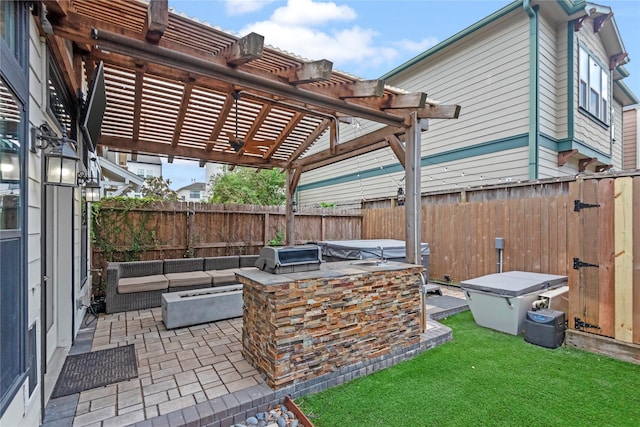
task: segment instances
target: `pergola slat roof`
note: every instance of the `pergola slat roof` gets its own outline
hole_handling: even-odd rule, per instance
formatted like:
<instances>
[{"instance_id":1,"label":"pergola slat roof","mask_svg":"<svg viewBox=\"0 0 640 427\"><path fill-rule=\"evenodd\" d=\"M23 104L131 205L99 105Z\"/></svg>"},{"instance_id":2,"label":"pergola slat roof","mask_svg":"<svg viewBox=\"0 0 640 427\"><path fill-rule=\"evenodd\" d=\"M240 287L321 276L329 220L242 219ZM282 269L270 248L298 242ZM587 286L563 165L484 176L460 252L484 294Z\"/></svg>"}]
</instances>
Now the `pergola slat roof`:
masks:
<instances>
[{"instance_id":1,"label":"pergola slat roof","mask_svg":"<svg viewBox=\"0 0 640 427\"><path fill-rule=\"evenodd\" d=\"M332 70L330 61L309 61L263 45L263 37L254 33L241 38L169 11L167 0L152 0L148 3L135 0L112 0L105 2L90 0L43 0L48 13L40 18L51 22L53 33L48 36L53 47L61 47L60 38L75 42L75 51L85 62L86 75L90 76L97 63L104 61L107 106L98 144L119 151L147 153L213 162L271 168L314 167L305 163L304 156L309 147L330 128L335 128L339 117L360 117L390 126L387 135L397 138L408 125L410 112L417 112L420 118L440 115L458 117L459 107L428 104L425 94L406 94L399 90L383 86L383 81L366 81ZM378 149L389 144L383 131L376 141L351 141L352 146L341 144L342 159L350 152L366 152L368 147ZM326 164L334 153L336 141L331 140L331 149L311 157ZM77 69L64 70L71 77L66 79L76 93L80 86ZM57 57L63 57L65 52L57 52Z\"/></svg>"}]
</instances>

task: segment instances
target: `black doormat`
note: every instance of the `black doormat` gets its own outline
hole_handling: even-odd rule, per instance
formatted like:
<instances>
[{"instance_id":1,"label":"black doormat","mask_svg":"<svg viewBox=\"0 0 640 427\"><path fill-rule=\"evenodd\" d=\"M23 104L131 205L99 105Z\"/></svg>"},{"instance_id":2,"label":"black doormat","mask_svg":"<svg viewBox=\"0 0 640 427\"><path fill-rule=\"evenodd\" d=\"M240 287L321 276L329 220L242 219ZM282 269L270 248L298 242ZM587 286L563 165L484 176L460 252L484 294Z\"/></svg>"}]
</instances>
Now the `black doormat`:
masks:
<instances>
[{"instance_id":1,"label":"black doormat","mask_svg":"<svg viewBox=\"0 0 640 427\"><path fill-rule=\"evenodd\" d=\"M62 370L54 388L51 398L55 398L64 396L122 381L132 379L138 376L134 344L125 346L68 356L65 361Z\"/></svg>"}]
</instances>

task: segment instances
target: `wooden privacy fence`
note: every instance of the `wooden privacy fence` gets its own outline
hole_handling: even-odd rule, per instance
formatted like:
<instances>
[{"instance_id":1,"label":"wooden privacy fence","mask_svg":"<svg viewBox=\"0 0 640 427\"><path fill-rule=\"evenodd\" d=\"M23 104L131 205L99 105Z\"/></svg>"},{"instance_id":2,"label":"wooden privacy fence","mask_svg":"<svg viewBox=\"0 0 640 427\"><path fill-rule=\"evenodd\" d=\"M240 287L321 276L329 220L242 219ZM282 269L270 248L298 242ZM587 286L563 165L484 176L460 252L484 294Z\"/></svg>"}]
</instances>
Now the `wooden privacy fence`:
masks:
<instances>
[{"instance_id":1,"label":"wooden privacy fence","mask_svg":"<svg viewBox=\"0 0 640 427\"><path fill-rule=\"evenodd\" d=\"M459 281L497 272L499 255L495 247L495 238L504 237L503 271L520 270L565 275L569 277L569 327L612 338L623 342L640 344L640 173L612 175L606 174L536 183L423 196L421 241L430 243L430 272L432 279ZM363 209L362 238L392 238L405 240L404 207L388 208Z\"/></svg>"},{"instance_id":2,"label":"wooden privacy fence","mask_svg":"<svg viewBox=\"0 0 640 427\"><path fill-rule=\"evenodd\" d=\"M129 203L118 200L106 200L93 212L92 235L92 264L94 268L101 268L109 261L146 260L248 254L257 254L261 248L269 244L284 243L285 217L284 207L278 206L224 205L186 202L165 202ZM352 239L360 239L361 217L359 210L321 209L305 209L298 210L295 220L296 243L301 244L310 241Z\"/></svg>"}]
</instances>

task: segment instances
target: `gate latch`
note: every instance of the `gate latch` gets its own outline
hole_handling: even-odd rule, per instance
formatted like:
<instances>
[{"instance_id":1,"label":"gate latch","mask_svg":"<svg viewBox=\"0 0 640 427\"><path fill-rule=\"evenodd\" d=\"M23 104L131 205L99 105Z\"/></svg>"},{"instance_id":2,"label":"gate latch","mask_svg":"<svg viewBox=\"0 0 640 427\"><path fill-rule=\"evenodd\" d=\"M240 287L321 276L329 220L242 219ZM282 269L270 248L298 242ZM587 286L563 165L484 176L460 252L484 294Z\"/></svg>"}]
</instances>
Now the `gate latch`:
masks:
<instances>
[{"instance_id":1,"label":"gate latch","mask_svg":"<svg viewBox=\"0 0 640 427\"><path fill-rule=\"evenodd\" d=\"M579 330L581 330L585 328L600 329L599 325L595 325L582 321L579 317L575 317L574 320L574 329Z\"/></svg>"},{"instance_id":2,"label":"gate latch","mask_svg":"<svg viewBox=\"0 0 640 427\"><path fill-rule=\"evenodd\" d=\"M575 199L577 200L574 200L574 211L578 213L581 209L597 207L600 207L600 204L596 204L582 203L579 199Z\"/></svg>"},{"instance_id":3,"label":"gate latch","mask_svg":"<svg viewBox=\"0 0 640 427\"><path fill-rule=\"evenodd\" d=\"M573 258L573 269L577 269L576 270L583 267L599 267L599 265L585 262L581 261L579 258Z\"/></svg>"}]
</instances>

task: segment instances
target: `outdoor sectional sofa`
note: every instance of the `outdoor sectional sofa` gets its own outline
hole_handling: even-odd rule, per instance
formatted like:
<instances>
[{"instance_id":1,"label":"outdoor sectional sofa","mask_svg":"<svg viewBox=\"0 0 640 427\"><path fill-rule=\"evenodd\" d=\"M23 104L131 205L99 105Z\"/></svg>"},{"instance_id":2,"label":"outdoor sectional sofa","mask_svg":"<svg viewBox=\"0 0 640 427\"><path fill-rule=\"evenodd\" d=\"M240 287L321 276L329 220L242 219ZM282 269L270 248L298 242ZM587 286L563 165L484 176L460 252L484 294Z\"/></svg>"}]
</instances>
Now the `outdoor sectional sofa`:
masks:
<instances>
[{"instance_id":1,"label":"outdoor sectional sofa","mask_svg":"<svg viewBox=\"0 0 640 427\"><path fill-rule=\"evenodd\" d=\"M163 293L221 286L239 283L234 275L238 268L254 267L258 255L241 255L239 256L229 256L124 262L113 262L108 264L106 278L106 313L113 313L157 307L160 307Z\"/></svg>"}]
</instances>

